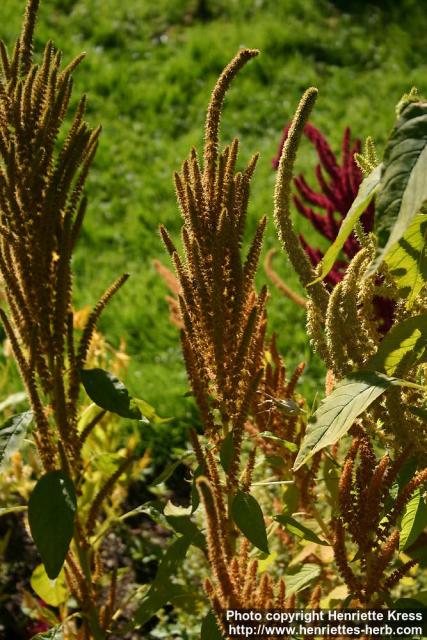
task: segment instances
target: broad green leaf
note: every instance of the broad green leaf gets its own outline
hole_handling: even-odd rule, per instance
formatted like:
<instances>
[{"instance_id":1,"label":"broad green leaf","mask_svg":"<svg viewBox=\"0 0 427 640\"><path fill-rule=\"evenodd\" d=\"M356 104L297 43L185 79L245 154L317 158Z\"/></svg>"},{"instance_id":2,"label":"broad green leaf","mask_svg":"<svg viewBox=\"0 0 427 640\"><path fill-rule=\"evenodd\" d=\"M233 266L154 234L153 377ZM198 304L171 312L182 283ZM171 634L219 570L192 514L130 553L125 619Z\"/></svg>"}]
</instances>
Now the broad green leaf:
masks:
<instances>
[{"instance_id":1,"label":"broad green leaf","mask_svg":"<svg viewBox=\"0 0 427 640\"><path fill-rule=\"evenodd\" d=\"M264 553L269 554L268 542L263 514L261 508L255 498L247 492L238 491L233 500L231 508L231 513L234 521L237 526L250 542Z\"/></svg>"},{"instance_id":2,"label":"broad green leaf","mask_svg":"<svg viewBox=\"0 0 427 640\"><path fill-rule=\"evenodd\" d=\"M41 477L32 492L28 506L28 516L31 533L48 575L50 579L56 579L63 565L74 531L74 522L77 506L74 486L71 480L61 471L52 471Z\"/></svg>"},{"instance_id":3,"label":"broad green leaf","mask_svg":"<svg viewBox=\"0 0 427 640\"><path fill-rule=\"evenodd\" d=\"M233 446L233 433L230 431L225 438L222 443L220 449L220 459L221 465L225 472L227 473L229 469L233 456L234 451Z\"/></svg>"},{"instance_id":4,"label":"broad green leaf","mask_svg":"<svg viewBox=\"0 0 427 640\"><path fill-rule=\"evenodd\" d=\"M33 636L31 640L63 640L63 634L62 629L64 628L60 625L52 628L45 632L37 634L38 635Z\"/></svg>"},{"instance_id":5,"label":"broad green leaf","mask_svg":"<svg viewBox=\"0 0 427 640\"><path fill-rule=\"evenodd\" d=\"M285 575L284 577L286 585L286 593L287 597L293 594L301 591L308 587L321 573L321 567L317 564L304 564L300 570L294 573Z\"/></svg>"},{"instance_id":6,"label":"broad green leaf","mask_svg":"<svg viewBox=\"0 0 427 640\"><path fill-rule=\"evenodd\" d=\"M295 535L300 538L322 545L329 546L328 542L319 538L316 534L293 517L282 514L274 517L274 520L285 526L287 530Z\"/></svg>"},{"instance_id":7,"label":"broad green leaf","mask_svg":"<svg viewBox=\"0 0 427 640\"><path fill-rule=\"evenodd\" d=\"M395 281L401 297L405 298L407 307L410 308L427 281L427 214L420 213L416 215L403 237L392 247L386 258L386 262L389 270Z\"/></svg>"},{"instance_id":8,"label":"broad green leaf","mask_svg":"<svg viewBox=\"0 0 427 640\"><path fill-rule=\"evenodd\" d=\"M112 374L100 368L86 369L80 372L82 383L90 399L98 406L106 410L125 418L135 419L139 420L143 419L143 415L130 395L124 384Z\"/></svg>"},{"instance_id":9,"label":"broad green leaf","mask_svg":"<svg viewBox=\"0 0 427 640\"><path fill-rule=\"evenodd\" d=\"M389 375L394 375L397 369L403 367L406 372L416 364L421 362L425 362L427 357L427 314L420 315L408 318L391 328L380 343L377 353L372 357L368 364L369 368L377 371L381 371ZM400 371L398 375L403 375Z\"/></svg>"},{"instance_id":10,"label":"broad green leaf","mask_svg":"<svg viewBox=\"0 0 427 640\"><path fill-rule=\"evenodd\" d=\"M352 231L356 223L369 205L379 187L382 167L380 164L364 179L360 185L358 193L353 203L341 225L339 232L335 240L326 252L321 262L321 268L320 275L310 284L314 284L324 279L330 271L338 257L341 250Z\"/></svg>"},{"instance_id":11,"label":"broad green leaf","mask_svg":"<svg viewBox=\"0 0 427 640\"><path fill-rule=\"evenodd\" d=\"M171 577L175 575L183 561L190 545L192 541L190 536L184 536L175 540L168 548L160 563L154 580L143 602L134 615L132 622L126 627L125 632L137 626L144 625L158 610L172 599L182 594L183 589L180 585L176 585L171 582Z\"/></svg>"},{"instance_id":12,"label":"broad green leaf","mask_svg":"<svg viewBox=\"0 0 427 640\"><path fill-rule=\"evenodd\" d=\"M394 381L383 374L370 371L360 371L349 375L340 382L329 396L324 399L317 410L309 419L306 433L294 465L294 471L298 470L305 463L316 453L326 447L335 444L349 430L356 418L364 412Z\"/></svg>"},{"instance_id":13,"label":"broad green leaf","mask_svg":"<svg viewBox=\"0 0 427 640\"><path fill-rule=\"evenodd\" d=\"M3 463L7 461L13 453L19 449L27 433L28 428L32 420L33 416L32 411L29 411L13 416L6 421L4 425L0 429L0 469Z\"/></svg>"},{"instance_id":14,"label":"broad green leaf","mask_svg":"<svg viewBox=\"0 0 427 640\"><path fill-rule=\"evenodd\" d=\"M413 496L407 504L402 517L400 528L400 532L399 549L402 551L411 546L422 532L427 526L427 506L424 500L420 489L417 489Z\"/></svg>"},{"instance_id":15,"label":"broad green leaf","mask_svg":"<svg viewBox=\"0 0 427 640\"><path fill-rule=\"evenodd\" d=\"M30 581L31 586L36 594L48 605L56 607L65 602L69 596L64 574L62 570L55 580L50 580L44 568L43 564L39 564L33 571Z\"/></svg>"},{"instance_id":16,"label":"broad green leaf","mask_svg":"<svg viewBox=\"0 0 427 640\"><path fill-rule=\"evenodd\" d=\"M211 610L205 617L202 622L201 629L201 640L223 640L223 636L218 626L215 616Z\"/></svg>"},{"instance_id":17,"label":"broad green leaf","mask_svg":"<svg viewBox=\"0 0 427 640\"><path fill-rule=\"evenodd\" d=\"M377 256L369 272L373 274L393 247L403 236L427 199L427 102L419 101L410 103L403 109L386 146L379 191L376 203L376 229L379 242Z\"/></svg>"}]
</instances>

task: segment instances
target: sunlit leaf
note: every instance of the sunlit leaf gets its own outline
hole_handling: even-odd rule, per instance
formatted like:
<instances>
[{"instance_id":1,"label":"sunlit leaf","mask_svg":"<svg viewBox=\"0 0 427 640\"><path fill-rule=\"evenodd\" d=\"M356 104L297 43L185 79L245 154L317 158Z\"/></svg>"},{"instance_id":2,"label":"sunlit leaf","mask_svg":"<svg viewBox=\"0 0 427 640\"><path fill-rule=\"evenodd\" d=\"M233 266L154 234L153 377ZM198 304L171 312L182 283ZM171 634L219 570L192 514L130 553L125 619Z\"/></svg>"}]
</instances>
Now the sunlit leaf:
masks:
<instances>
[{"instance_id":1,"label":"sunlit leaf","mask_svg":"<svg viewBox=\"0 0 427 640\"><path fill-rule=\"evenodd\" d=\"M20 448L27 433L28 428L31 423L33 416L32 410L10 417L0 429L0 468L9 459L12 454Z\"/></svg>"},{"instance_id":2,"label":"sunlit leaf","mask_svg":"<svg viewBox=\"0 0 427 640\"><path fill-rule=\"evenodd\" d=\"M394 381L383 374L370 371L360 371L349 375L340 382L328 397L324 399L317 410L309 419L305 436L294 464L294 472L304 464L316 453L326 447L335 444L340 438L346 434L356 418L364 412Z\"/></svg>"},{"instance_id":3,"label":"sunlit leaf","mask_svg":"<svg viewBox=\"0 0 427 640\"><path fill-rule=\"evenodd\" d=\"M31 640L63 640L63 633L62 629L63 629L62 625L59 625L45 632L37 634L38 635L33 636Z\"/></svg>"},{"instance_id":4,"label":"sunlit leaf","mask_svg":"<svg viewBox=\"0 0 427 640\"><path fill-rule=\"evenodd\" d=\"M69 596L69 593L67 588L63 571L62 570L55 580L51 580L48 576L42 563L34 569L34 570L31 576L30 583L32 588L38 597L42 599L48 605L56 607L65 602Z\"/></svg>"},{"instance_id":5,"label":"sunlit leaf","mask_svg":"<svg viewBox=\"0 0 427 640\"><path fill-rule=\"evenodd\" d=\"M394 246L387 255L386 260L388 268L396 283L400 296L404 298L407 307L410 308L421 291L427 281L427 215L421 213L416 215L405 234Z\"/></svg>"},{"instance_id":6,"label":"sunlit leaf","mask_svg":"<svg viewBox=\"0 0 427 640\"><path fill-rule=\"evenodd\" d=\"M6 408L13 407L26 401L28 401L28 397L26 392L18 392L10 395L4 400L0 404L0 412L4 411Z\"/></svg>"},{"instance_id":7,"label":"sunlit leaf","mask_svg":"<svg viewBox=\"0 0 427 640\"><path fill-rule=\"evenodd\" d=\"M339 254L355 225L372 200L379 187L382 165L379 165L364 179L360 185L358 193L353 203L341 225L338 234L336 238L326 252L321 262L321 269L320 274L311 284L318 282L324 279L332 268L339 255Z\"/></svg>"},{"instance_id":8,"label":"sunlit leaf","mask_svg":"<svg viewBox=\"0 0 427 640\"><path fill-rule=\"evenodd\" d=\"M399 549L402 551L411 546L422 532L427 526L427 506L424 500L420 489L417 489L413 496L407 504L403 513L400 528L400 532Z\"/></svg>"},{"instance_id":9,"label":"sunlit leaf","mask_svg":"<svg viewBox=\"0 0 427 640\"><path fill-rule=\"evenodd\" d=\"M16 513L23 512L27 510L27 506L12 506L14 507L10 507L0 508L0 517L11 513Z\"/></svg>"},{"instance_id":10,"label":"sunlit leaf","mask_svg":"<svg viewBox=\"0 0 427 640\"><path fill-rule=\"evenodd\" d=\"M394 246L403 236L427 199L427 102L420 101L409 103L401 112L398 120L391 134L384 153L384 167L381 177L380 186L376 203L376 230L379 242L378 247L377 257L369 272L374 273L377 268Z\"/></svg>"},{"instance_id":11,"label":"sunlit leaf","mask_svg":"<svg viewBox=\"0 0 427 640\"><path fill-rule=\"evenodd\" d=\"M425 362L427 357L427 313L408 318L393 326L380 343L377 353L372 357L368 367L377 371L382 371L389 375L394 375L398 367L400 376L402 367L404 367L405 372L418 363Z\"/></svg>"},{"instance_id":12,"label":"sunlit leaf","mask_svg":"<svg viewBox=\"0 0 427 640\"><path fill-rule=\"evenodd\" d=\"M302 568L294 573L285 575L284 577L286 585L286 593L287 597L293 594L301 591L310 586L315 579L318 578L321 572L321 567L317 564L308 564L303 564Z\"/></svg>"}]
</instances>

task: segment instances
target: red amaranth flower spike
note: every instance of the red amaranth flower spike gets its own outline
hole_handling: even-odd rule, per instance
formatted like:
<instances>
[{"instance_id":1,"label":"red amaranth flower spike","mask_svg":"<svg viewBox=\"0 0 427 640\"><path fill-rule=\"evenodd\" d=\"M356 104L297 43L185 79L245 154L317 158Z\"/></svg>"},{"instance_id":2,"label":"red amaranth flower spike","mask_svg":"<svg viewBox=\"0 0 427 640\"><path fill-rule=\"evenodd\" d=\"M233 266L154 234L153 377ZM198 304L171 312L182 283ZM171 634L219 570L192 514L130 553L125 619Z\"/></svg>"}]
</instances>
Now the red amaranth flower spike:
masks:
<instances>
[{"instance_id":1,"label":"red amaranth flower spike","mask_svg":"<svg viewBox=\"0 0 427 640\"><path fill-rule=\"evenodd\" d=\"M341 164L337 159L325 137L316 127L309 123L304 127L304 133L316 149L319 160L316 170L316 178L321 191L316 191L308 184L303 175L296 177L294 181L297 192L294 196L294 202L299 213L308 219L317 231L331 242L336 238L341 224L356 196L363 176L354 159L354 154L361 151L361 143L358 138L351 144L351 132L349 127L345 128L342 145ZM325 280L331 289L341 280L348 262L338 260ZM317 266L324 254L317 248L312 247L303 236L299 237L313 265ZM352 233L343 247L343 252L350 261L359 250L360 245L356 237ZM372 202L361 217L361 222L366 232L372 231L375 210ZM287 138L290 124L284 130L277 154L272 161L273 168L277 169L284 144Z\"/></svg>"},{"instance_id":2,"label":"red amaranth flower spike","mask_svg":"<svg viewBox=\"0 0 427 640\"><path fill-rule=\"evenodd\" d=\"M304 127L304 133L316 149L319 160L315 173L320 191L317 191L309 185L302 174L294 179L297 193L292 197L299 213L309 220L313 227L331 243L336 239L340 227L358 192L363 176L354 159L354 153L360 153L361 147L360 139L351 140L351 131L349 127L345 129L342 143L341 162L339 163L324 135L313 125L309 123ZM353 232L345 242L342 252L347 260L337 260L325 279L326 284L331 291L342 279L349 262L362 247ZM377 296L375 300L380 325L379 330L385 334L391 327L394 309L393 301ZM321 261L324 255L321 250L310 245L304 236L300 234L299 239L314 267ZM362 215L360 221L366 233L373 230L376 204L372 201ZM277 154L272 161L273 168L277 169L290 126L290 123L284 129Z\"/></svg>"}]
</instances>

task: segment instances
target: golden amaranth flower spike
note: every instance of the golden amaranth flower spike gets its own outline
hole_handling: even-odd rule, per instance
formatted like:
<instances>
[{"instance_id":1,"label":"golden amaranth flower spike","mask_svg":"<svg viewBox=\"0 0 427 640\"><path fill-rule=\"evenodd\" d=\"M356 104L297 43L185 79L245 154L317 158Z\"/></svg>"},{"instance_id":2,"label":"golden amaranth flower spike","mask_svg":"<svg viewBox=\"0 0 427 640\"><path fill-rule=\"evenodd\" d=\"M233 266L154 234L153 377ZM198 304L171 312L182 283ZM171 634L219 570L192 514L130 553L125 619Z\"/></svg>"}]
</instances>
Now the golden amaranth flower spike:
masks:
<instances>
[{"instance_id":1,"label":"golden amaranth flower spike","mask_svg":"<svg viewBox=\"0 0 427 640\"><path fill-rule=\"evenodd\" d=\"M297 151L304 129L316 100L318 92L316 88L312 87L306 91L301 99L293 119L283 150L279 163L274 196L274 217L280 240L303 286L307 288L307 292L322 312L326 311L328 295L322 283L317 283L310 287L307 286L315 279L315 274L307 256L301 245L298 237L294 230L290 212L291 190L293 171Z\"/></svg>"}]
</instances>

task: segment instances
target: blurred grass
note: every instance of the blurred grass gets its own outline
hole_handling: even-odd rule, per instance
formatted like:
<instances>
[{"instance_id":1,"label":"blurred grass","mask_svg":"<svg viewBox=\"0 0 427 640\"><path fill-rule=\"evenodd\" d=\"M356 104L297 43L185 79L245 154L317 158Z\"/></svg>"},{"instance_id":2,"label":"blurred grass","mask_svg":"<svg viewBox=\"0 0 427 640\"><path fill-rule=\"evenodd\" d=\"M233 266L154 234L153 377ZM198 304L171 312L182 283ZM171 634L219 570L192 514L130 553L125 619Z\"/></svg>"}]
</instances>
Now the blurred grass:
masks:
<instances>
[{"instance_id":1,"label":"blurred grass","mask_svg":"<svg viewBox=\"0 0 427 640\"><path fill-rule=\"evenodd\" d=\"M151 266L155 256L168 263L156 230L163 221L177 238L180 224L171 177L193 145L201 146L205 111L215 79L240 46L260 48L261 55L243 70L227 97L222 126L222 140L228 143L235 134L241 138L241 167L255 150L262 154L253 185L248 227L248 238L261 214L270 216L265 249L279 245L271 220L274 176L270 166L283 126L290 117L304 88L314 84L321 92L312 120L327 136L338 153L343 130L348 123L357 137L372 135L381 149L394 120L394 104L413 84L426 91L426 70L423 46L427 25L427 5L411 0L381 4L354 3L354 9L340 9L325 0L211 0L209 20L198 18L195 0L43 0L36 40L38 54L49 37L64 51L65 61L83 49L88 55L75 76L75 96L88 92L90 122L103 124L102 141L89 185L90 206L74 262L77 307L92 303L117 275L126 270L133 276L104 314L99 326L114 346L124 335L132 361L127 384L133 393L155 405L160 414L177 416L177 420L149 437L158 440L159 449L179 442L182 424L195 419L191 401L181 397L187 388L176 329L169 324L164 284ZM311 354L306 338L303 312L272 289L269 305L269 330L277 332L279 346L290 368L303 359L309 361L302 387L310 399L321 387L322 366ZM20 24L24 0L3 0L0 6L1 37L11 46ZM310 176L317 159L308 144L302 145L297 168ZM283 277L297 290L298 284L283 255L274 262ZM315 233L304 231L317 243Z\"/></svg>"}]
</instances>

